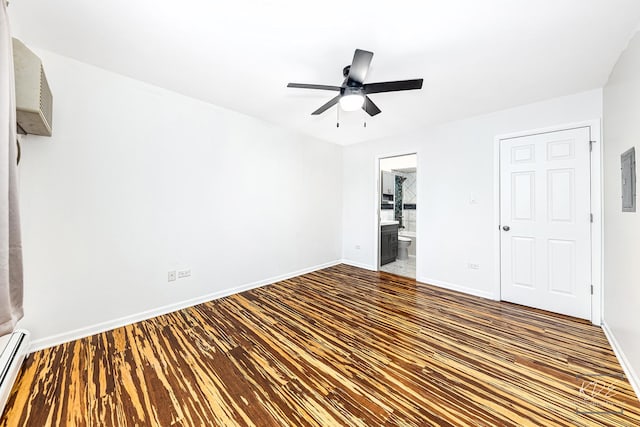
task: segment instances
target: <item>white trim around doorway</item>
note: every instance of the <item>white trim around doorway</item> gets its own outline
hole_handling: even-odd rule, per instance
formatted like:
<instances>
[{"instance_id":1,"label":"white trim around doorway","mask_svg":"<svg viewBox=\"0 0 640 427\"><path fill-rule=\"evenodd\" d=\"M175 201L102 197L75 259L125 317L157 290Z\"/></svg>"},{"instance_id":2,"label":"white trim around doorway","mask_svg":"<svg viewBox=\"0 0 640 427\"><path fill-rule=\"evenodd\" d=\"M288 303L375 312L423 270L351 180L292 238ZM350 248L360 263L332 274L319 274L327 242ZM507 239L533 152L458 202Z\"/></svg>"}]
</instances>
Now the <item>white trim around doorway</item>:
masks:
<instances>
[{"instance_id":1,"label":"white trim around doorway","mask_svg":"<svg viewBox=\"0 0 640 427\"><path fill-rule=\"evenodd\" d=\"M380 162L382 159L412 155L416 156L417 173L416 178L419 174L419 160L420 158L418 150L408 150L410 151L405 151L381 154L375 156L375 161L374 168L375 178L374 183L375 187L374 194L374 203L373 203L375 215L374 220L374 228L373 232L376 251L374 255L375 259L375 271L380 271L380 198L381 200L380 191L381 187L380 176ZM416 278L417 276L420 245L416 239ZM418 235L419 225L418 221L416 221L416 236Z\"/></svg>"}]
</instances>

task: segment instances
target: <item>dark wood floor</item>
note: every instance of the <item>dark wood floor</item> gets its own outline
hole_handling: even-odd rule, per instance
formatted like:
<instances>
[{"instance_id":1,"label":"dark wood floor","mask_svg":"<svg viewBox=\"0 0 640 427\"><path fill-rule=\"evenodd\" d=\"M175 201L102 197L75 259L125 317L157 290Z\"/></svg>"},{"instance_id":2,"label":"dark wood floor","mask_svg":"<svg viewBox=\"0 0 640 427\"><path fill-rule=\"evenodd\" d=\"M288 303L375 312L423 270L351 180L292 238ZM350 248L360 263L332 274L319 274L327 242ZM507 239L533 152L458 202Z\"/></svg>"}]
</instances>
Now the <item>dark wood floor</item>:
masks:
<instances>
[{"instance_id":1,"label":"dark wood floor","mask_svg":"<svg viewBox=\"0 0 640 427\"><path fill-rule=\"evenodd\" d=\"M21 426L246 425L266 426L343 425L391 426L640 425L640 405L626 380L620 378L622 371L601 329L586 322L506 303L499 303L436 288L392 275L340 265L31 354L22 369L0 424Z\"/></svg>"}]
</instances>

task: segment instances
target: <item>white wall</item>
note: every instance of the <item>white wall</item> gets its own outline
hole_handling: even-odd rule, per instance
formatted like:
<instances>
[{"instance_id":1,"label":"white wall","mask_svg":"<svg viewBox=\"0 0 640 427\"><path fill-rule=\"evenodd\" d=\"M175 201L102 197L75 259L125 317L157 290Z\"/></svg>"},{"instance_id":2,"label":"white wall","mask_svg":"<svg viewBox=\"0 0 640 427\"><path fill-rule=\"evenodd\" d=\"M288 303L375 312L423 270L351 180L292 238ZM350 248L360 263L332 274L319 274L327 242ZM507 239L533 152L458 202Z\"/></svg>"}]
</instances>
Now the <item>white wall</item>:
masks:
<instances>
[{"instance_id":1,"label":"white wall","mask_svg":"<svg viewBox=\"0 0 640 427\"><path fill-rule=\"evenodd\" d=\"M604 319L605 325L618 348L620 358L624 360L637 392L640 396L640 264L637 259L640 252L640 209L635 213L621 212L621 188L620 155L631 147L635 147L637 160L640 160L640 82L640 33L637 33L617 63L604 90L604 282Z\"/></svg>"},{"instance_id":2,"label":"white wall","mask_svg":"<svg viewBox=\"0 0 640 427\"><path fill-rule=\"evenodd\" d=\"M494 219L495 206L494 199L494 138L501 134L597 119L602 116L602 90L594 90L428 128L400 136L346 147L343 153L344 164L343 223L343 258L350 263L375 269L377 248L375 239L376 209L374 192L376 187L376 156L418 152L417 279L487 297L496 297L495 291L497 282L495 249L498 236ZM468 269L468 263L480 264L480 270ZM475 198L477 204L470 204L471 197Z\"/></svg>"},{"instance_id":3,"label":"white wall","mask_svg":"<svg viewBox=\"0 0 640 427\"><path fill-rule=\"evenodd\" d=\"M35 340L51 343L93 331L91 327L212 294L230 292L235 289L335 261L341 257L353 264L374 268L376 262L375 221L376 156L418 152L418 279L490 297L496 284L494 248L494 136L505 133L600 118L602 91L596 90L428 128L401 136L341 148L45 51L40 51L55 98L53 138L27 137L23 144L23 161L20 168L26 278L25 295L26 316L20 325L32 331ZM168 284L167 270L189 267L193 277ZM468 270L469 262L481 265L479 270ZM468 204L472 194L478 204Z\"/></svg>"},{"instance_id":4,"label":"white wall","mask_svg":"<svg viewBox=\"0 0 640 427\"><path fill-rule=\"evenodd\" d=\"M39 49L54 96L53 138L29 136L22 142L23 154L20 170L25 272L25 317L21 323L41 345L92 332L91 327L104 321L111 325L118 319L214 293L219 293L338 260L341 255L341 148L235 113L50 53ZM191 267L192 277L167 284L167 270Z\"/></svg>"}]
</instances>

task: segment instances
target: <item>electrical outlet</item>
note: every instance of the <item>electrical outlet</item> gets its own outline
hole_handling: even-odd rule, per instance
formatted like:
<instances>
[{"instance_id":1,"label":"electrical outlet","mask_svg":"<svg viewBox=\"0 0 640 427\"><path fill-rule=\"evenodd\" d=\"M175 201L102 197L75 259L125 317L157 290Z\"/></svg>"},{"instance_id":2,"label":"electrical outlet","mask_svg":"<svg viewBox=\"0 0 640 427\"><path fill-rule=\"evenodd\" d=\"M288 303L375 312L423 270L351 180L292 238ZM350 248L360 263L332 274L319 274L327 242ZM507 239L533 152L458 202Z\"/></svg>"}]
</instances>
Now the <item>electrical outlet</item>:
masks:
<instances>
[{"instance_id":1,"label":"electrical outlet","mask_svg":"<svg viewBox=\"0 0 640 427\"><path fill-rule=\"evenodd\" d=\"M168 281L171 282L176 280L176 272L175 270L173 271L169 271L168 274Z\"/></svg>"},{"instance_id":2,"label":"electrical outlet","mask_svg":"<svg viewBox=\"0 0 640 427\"><path fill-rule=\"evenodd\" d=\"M480 269L480 265L475 263L469 263L468 266L469 269L474 269L476 270Z\"/></svg>"},{"instance_id":3,"label":"electrical outlet","mask_svg":"<svg viewBox=\"0 0 640 427\"><path fill-rule=\"evenodd\" d=\"M177 276L179 279L188 277L191 275L191 271L190 269L186 269L184 270L180 270L177 272Z\"/></svg>"}]
</instances>

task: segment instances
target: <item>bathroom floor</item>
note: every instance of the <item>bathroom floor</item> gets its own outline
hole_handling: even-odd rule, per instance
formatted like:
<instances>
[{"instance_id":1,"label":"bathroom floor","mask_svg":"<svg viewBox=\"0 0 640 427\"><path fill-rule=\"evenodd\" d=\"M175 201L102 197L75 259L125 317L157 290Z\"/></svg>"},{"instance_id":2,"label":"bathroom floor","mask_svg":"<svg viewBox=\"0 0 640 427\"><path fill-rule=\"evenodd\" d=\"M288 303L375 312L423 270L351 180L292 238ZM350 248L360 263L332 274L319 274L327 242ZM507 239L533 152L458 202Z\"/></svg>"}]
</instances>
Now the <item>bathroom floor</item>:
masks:
<instances>
[{"instance_id":1,"label":"bathroom floor","mask_svg":"<svg viewBox=\"0 0 640 427\"><path fill-rule=\"evenodd\" d=\"M380 271L382 271L398 275L415 279L416 277L416 260L415 256L409 256L408 260L397 260L393 262L386 264L380 267Z\"/></svg>"}]
</instances>

